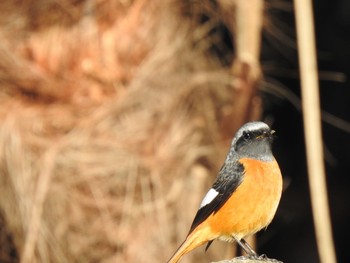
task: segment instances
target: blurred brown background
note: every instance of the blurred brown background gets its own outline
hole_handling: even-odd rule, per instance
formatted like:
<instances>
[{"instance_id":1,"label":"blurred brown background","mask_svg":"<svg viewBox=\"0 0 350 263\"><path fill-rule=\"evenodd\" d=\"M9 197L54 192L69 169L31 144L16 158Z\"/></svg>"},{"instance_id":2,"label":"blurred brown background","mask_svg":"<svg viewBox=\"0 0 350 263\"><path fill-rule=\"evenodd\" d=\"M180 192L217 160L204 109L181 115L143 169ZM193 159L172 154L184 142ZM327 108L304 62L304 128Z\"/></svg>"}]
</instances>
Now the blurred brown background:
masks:
<instances>
[{"instance_id":1,"label":"blurred brown background","mask_svg":"<svg viewBox=\"0 0 350 263\"><path fill-rule=\"evenodd\" d=\"M248 65L248 77L231 70L236 53L235 11L230 1L95 0L67 1L40 0L36 1L0 1L0 179L0 262L113 262L165 262L184 238L201 199L213 181L221 165L235 130L245 121L259 118L268 122L277 132L274 151L283 171L285 188L277 215L267 231L258 234L257 247L259 252L286 262L319 262L313 228L305 161L297 55L292 1L270 0L265 2L261 57L262 79L258 84L250 80L258 76L259 68ZM339 263L350 261L346 248L348 234L349 210L349 129L350 113L349 68L350 26L350 5L347 0L330 1L318 0L314 2L322 103L326 165L335 244ZM233 255L234 246L215 241L207 253L200 248L184 258L183 262L208 262ZM246 93L244 87L252 89Z\"/></svg>"}]
</instances>

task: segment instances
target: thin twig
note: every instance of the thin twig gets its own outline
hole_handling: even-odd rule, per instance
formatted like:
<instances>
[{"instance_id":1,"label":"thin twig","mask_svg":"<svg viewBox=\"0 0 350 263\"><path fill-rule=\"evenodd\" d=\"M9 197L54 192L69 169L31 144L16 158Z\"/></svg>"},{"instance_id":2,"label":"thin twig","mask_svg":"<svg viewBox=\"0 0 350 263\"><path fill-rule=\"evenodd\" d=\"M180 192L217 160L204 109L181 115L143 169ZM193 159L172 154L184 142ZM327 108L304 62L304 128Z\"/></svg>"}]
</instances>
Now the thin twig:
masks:
<instances>
[{"instance_id":1,"label":"thin twig","mask_svg":"<svg viewBox=\"0 0 350 263\"><path fill-rule=\"evenodd\" d=\"M28 233L27 233L21 258L21 263L29 263L34 261L35 252L40 234L40 231L42 222L42 218L46 196L47 196L51 181L55 164L55 158L60 147L59 143L52 145L46 153L43 158L42 162L44 165L38 178L36 189L36 193L34 199L30 217L28 221Z\"/></svg>"}]
</instances>

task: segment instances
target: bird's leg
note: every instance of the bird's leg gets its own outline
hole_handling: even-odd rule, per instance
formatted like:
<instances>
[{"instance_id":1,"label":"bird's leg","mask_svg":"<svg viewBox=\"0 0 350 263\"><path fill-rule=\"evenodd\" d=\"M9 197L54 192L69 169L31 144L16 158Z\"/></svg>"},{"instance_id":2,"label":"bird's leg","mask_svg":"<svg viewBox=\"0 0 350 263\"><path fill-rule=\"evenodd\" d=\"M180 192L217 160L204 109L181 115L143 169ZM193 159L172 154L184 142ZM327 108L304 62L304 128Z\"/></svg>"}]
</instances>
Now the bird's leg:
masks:
<instances>
[{"instance_id":1,"label":"bird's leg","mask_svg":"<svg viewBox=\"0 0 350 263\"><path fill-rule=\"evenodd\" d=\"M247 241L246 241L242 238L243 239L239 240L235 238L236 242L240 245L243 250L247 253L248 257L253 258L257 258L259 257L257 253L251 248Z\"/></svg>"},{"instance_id":2,"label":"bird's leg","mask_svg":"<svg viewBox=\"0 0 350 263\"><path fill-rule=\"evenodd\" d=\"M249 256L256 257L260 256L252 249L252 248L245 239L242 238L241 241L241 243L243 243L249 251Z\"/></svg>"}]
</instances>

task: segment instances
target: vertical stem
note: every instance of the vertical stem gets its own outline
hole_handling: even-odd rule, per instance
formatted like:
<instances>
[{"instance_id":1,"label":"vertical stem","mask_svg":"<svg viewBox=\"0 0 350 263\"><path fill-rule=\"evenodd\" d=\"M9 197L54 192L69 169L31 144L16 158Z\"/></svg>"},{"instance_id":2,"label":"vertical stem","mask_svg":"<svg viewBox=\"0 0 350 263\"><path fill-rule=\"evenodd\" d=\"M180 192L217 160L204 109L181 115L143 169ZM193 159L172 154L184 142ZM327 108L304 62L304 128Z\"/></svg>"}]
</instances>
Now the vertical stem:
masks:
<instances>
[{"instance_id":1,"label":"vertical stem","mask_svg":"<svg viewBox=\"0 0 350 263\"><path fill-rule=\"evenodd\" d=\"M261 33L263 22L263 16L264 0L236 0L235 6L236 6L236 32L237 37L235 38L236 52L237 59L248 62L258 63L260 55L261 37Z\"/></svg>"},{"instance_id":2,"label":"vertical stem","mask_svg":"<svg viewBox=\"0 0 350 263\"><path fill-rule=\"evenodd\" d=\"M234 42L235 42L236 56L232 68L233 74L235 78L235 90L231 115L229 115L225 121L229 127L224 127L224 130L230 131L230 138L232 132L238 129L241 125L250 120L258 118L255 117L261 113L261 104L257 102L257 89L261 74L260 63L259 65L261 41L261 35L263 20L264 0L234 0L235 14L235 18L233 22L235 35ZM231 121L235 118L235 122Z\"/></svg>"},{"instance_id":3,"label":"vertical stem","mask_svg":"<svg viewBox=\"0 0 350 263\"><path fill-rule=\"evenodd\" d=\"M306 147L308 169L310 190L315 230L319 255L322 263L335 263L336 259L332 235L331 223L328 202L323 155L319 93L317 68L315 44L312 5L311 0L294 0L298 45L300 69L302 92L302 101Z\"/></svg>"}]
</instances>

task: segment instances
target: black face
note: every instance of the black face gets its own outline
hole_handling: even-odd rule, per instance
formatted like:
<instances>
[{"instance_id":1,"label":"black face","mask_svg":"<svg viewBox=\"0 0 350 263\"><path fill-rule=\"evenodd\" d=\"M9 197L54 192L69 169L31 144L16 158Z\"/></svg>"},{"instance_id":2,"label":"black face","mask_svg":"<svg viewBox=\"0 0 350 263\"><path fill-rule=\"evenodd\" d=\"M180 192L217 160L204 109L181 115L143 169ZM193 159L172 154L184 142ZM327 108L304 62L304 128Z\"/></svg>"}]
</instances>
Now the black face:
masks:
<instances>
[{"instance_id":1,"label":"black face","mask_svg":"<svg viewBox=\"0 0 350 263\"><path fill-rule=\"evenodd\" d=\"M254 130L247 130L243 131L241 136L236 140L235 147L236 151L240 151L238 150L243 147L251 144L260 143L266 143L271 144L273 139L273 133L274 133L271 129L263 128L262 129Z\"/></svg>"},{"instance_id":2,"label":"black face","mask_svg":"<svg viewBox=\"0 0 350 263\"><path fill-rule=\"evenodd\" d=\"M262 128L250 130L243 130L241 134L237 139L235 143L234 148L237 154L243 157L250 157L256 159L261 159L270 158L272 155L271 149L271 145L273 140L273 132L270 128L266 127L262 127Z\"/></svg>"}]
</instances>

